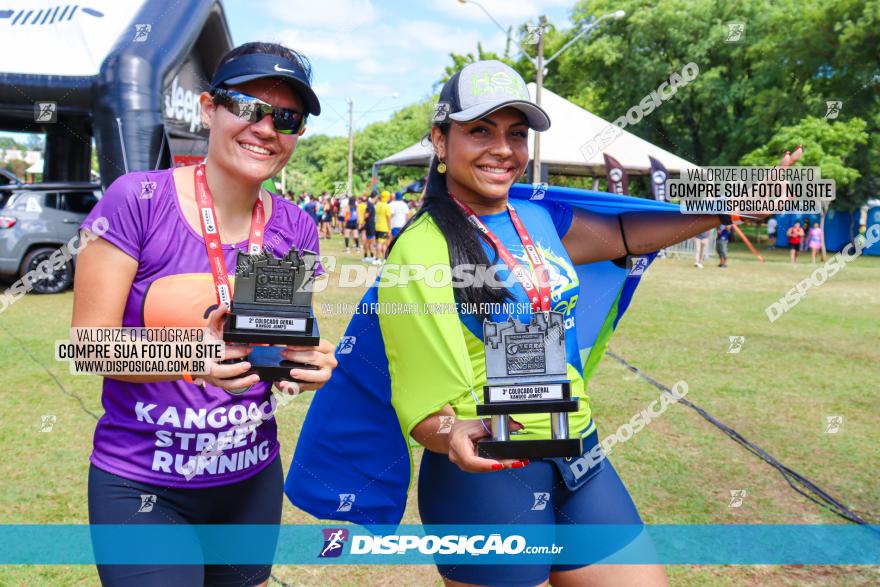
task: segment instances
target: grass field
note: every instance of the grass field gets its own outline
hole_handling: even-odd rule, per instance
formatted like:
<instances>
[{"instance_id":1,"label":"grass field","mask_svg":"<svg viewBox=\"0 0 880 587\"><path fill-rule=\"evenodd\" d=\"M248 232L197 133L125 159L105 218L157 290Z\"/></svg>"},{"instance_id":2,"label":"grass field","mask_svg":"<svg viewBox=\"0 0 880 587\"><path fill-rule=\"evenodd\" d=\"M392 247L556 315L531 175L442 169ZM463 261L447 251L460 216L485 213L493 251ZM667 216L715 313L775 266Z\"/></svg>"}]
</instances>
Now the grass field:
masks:
<instances>
[{"instance_id":1,"label":"grass field","mask_svg":"<svg viewBox=\"0 0 880 587\"><path fill-rule=\"evenodd\" d=\"M763 266L734 244L729 269L695 269L690 259L658 260L648 272L611 344L612 350L665 385L687 381L689 398L797 471L804 474L856 512L868 515L880 512L880 427L880 258L860 257L819 288L815 288L792 310L771 325L763 310L812 271L809 261L793 269L787 262L787 251L770 251ZM99 378L69 375L66 365L53 361L53 340L66 338L70 320L72 293L53 296L27 296L0 315L0 363L3 375L0 438L8 456L0 461L0 516L4 523L85 523L87 519L86 481L92 434L101 408ZM686 407L677 404L628 442L615 448L612 459L647 523L847 523L792 491L782 477ZM875 567L757 566L668 567L672 585L880 585L880 569ZM414 587L441 585L433 566L275 566L273 583L293 585L406 585ZM607 357L588 386L600 433L612 431L657 397L658 391ZM91 566L0 567L0 585L96 585L97 575ZM278 412L283 464L288 465L310 397L308 393ZM348 319L342 315L319 316L323 336L336 342ZM362 293L330 286L317 302L355 302ZM313 523L312 518L285 502L284 524ZM843 415L844 427L836 434L825 433L826 416ZM731 489L748 492L740 508L729 507ZM729 336L746 337L740 353L728 353ZM39 432L42 414L58 417L51 432ZM404 522L419 523L413 494ZM342 253L338 237L324 247L323 253Z\"/></svg>"}]
</instances>

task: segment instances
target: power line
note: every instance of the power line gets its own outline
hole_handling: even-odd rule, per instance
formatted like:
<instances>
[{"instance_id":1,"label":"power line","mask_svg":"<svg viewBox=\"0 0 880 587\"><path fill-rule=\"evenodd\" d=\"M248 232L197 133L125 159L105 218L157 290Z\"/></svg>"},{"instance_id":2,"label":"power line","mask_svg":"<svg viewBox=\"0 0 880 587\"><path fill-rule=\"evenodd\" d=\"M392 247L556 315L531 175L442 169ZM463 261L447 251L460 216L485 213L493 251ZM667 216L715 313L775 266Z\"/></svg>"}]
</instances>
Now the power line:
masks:
<instances>
[{"instance_id":1,"label":"power line","mask_svg":"<svg viewBox=\"0 0 880 587\"><path fill-rule=\"evenodd\" d=\"M876 531L866 520L846 507L813 482L790 468L784 465L774 457L730 427L723 423L703 409L686 399L680 397L673 393L671 389L652 378L610 350L606 350L606 354L643 379L659 390L678 397L677 401L691 408L709 422L718 428L738 444L777 470L795 491L825 509L851 522L863 525L867 525ZM878 516L874 514L864 514L874 520L878 520Z\"/></svg>"}]
</instances>

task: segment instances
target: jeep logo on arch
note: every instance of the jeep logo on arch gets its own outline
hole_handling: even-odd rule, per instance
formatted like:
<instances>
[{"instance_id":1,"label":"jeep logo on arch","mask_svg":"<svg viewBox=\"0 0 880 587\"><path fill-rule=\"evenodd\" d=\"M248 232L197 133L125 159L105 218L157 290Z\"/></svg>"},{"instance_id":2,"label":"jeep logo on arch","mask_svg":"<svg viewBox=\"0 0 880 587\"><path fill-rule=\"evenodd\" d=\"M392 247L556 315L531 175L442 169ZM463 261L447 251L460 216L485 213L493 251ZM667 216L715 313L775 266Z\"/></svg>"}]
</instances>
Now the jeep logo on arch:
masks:
<instances>
[{"instance_id":1,"label":"jeep logo on arch","mask_svg":"<svg viewBox=\"0 0 880 587\"><path fill-rule=\"evenodd\" d=\"M190 140L207 138L208 130L202 126L200 99L201 92L208 86L208 78L200 62L193 53L190 53L179 68L163 80L163 105L162 112L166 128L170 136ZM172 141L172 150L175 155L188 154L193 155L203 151L201 147L194 152L191 145L186 148L176 147ZM191 136L198 133L199 137Z\"/></svg>"},{"instance_id":2,"label":"jeep logo on arch","mask_svg":"<svg viewBox=\"0 0 880 587\"><path fill-rule=\"evenodd\" d=\"M180 84L179 76L175 76L170 87L164 94L164 117L179 122L189 124L189 132L197 132L201 130L201 109L199 101L200 92L187 88Z\"/></svg>"}]
</instances>

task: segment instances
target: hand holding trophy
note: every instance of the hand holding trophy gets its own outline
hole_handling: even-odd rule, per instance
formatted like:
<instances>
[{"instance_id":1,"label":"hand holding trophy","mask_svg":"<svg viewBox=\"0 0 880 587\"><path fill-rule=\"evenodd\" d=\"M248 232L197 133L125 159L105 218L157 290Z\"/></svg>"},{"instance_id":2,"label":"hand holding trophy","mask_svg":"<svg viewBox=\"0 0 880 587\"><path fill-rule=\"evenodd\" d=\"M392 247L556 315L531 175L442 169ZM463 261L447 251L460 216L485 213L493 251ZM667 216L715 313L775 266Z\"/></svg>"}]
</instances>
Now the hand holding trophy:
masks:
<instances>
[{"instance_id":1,"label":"hand holding trophy","mask_svg":"<svg viewBox=\"0 0 880 587\"><path fill-rule=\"evenodd\" d=\"M301 252L292 247L282 260L265 251L255 255L238 254L235 286L230 310L222 335L224 341L269 346L254 346L247 359L251 366L245 375L257 374L262 381L297 381L291 375L291 369L318 370L316 365L295 362L285 357L286 346L317 347L320 342L318 327L311 305L314 274L317 263L317 253L305 250ZM233 361L244 361L240 358Z\"/></svg>"}]
</instances>

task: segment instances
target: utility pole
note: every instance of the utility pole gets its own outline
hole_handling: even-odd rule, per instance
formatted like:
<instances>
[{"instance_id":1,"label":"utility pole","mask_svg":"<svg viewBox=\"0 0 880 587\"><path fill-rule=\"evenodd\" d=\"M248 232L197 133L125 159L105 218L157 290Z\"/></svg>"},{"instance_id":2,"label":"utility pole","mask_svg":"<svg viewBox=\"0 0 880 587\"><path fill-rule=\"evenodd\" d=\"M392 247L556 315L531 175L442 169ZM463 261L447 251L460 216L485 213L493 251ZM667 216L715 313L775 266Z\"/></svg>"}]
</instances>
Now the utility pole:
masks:
<instances>
[{"instance_id":1,"label":"utility pole","mask_svg":"<svg viewBox=\"0 0 880 587\"><path fill-rule=\"evenodd\" d=\"M547 19L544 14L539 17L539 32L537 52L536 73L536 91L535 100L537 105L541 107L541 98L543 82L544 58L544 29L547 24ZM540 142L541 136L541 132L534 132L533 167L533 175L532 179L533 183L538 183L542 182L541 167Z\"/></svg>"},{"instance_id":2,"label":"utility pole","mask_svg":"<svg viewBox=\"0 0 880 587\"><path fill-rule=\"evenodd\" d=\"M612 13L606 14L582 26L580 31L557 51L545 61L544 56L544 31L548 23L547 17L543 15L539 17L539 34L536 60L532 59L523 44L517 43L523 53L536 67L536 82L535 103L541 107L541 95L543 84L545 67L575 42L597 26L600 22L606 19L620 19L626 17L626 13L623 9ZM541 132L534 132L533 155L532 153L533 164L532 168L533 182L538 183L542 182L540 143ZM512 40L509 28L506 32L504 28L483 5L475 0L457 0L462 4L473 4L479 7L498 28L506 34L507 42L505 56Z\"/></svg>"},{"instance_id":3,"label":"utility pole","mask_svg":"<svg viewBox=\"0 0 880 587\"><path fill-rule=\"evenodd\" d=\"M347 194L350 198L353 194L353 98L348 98L347 100L349 107L349 125L348 162L347 185Z\"/></svg>"}]
</instances>

